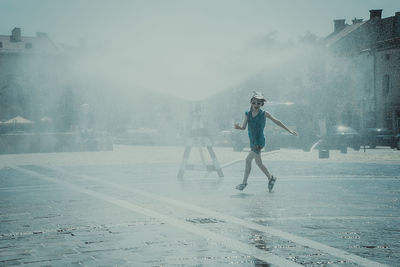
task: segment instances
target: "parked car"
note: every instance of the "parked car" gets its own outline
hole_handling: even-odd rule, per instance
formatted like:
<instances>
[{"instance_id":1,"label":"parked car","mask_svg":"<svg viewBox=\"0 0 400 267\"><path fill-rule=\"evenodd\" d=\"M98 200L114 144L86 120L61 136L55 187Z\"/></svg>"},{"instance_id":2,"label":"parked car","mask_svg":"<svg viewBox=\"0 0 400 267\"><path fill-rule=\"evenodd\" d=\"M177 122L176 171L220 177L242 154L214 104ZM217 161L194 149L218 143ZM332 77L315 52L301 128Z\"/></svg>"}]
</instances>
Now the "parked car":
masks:
<instances>
[{"instance_id":1,"label":"parked car","mask_svg":"<svg viewBox=\"0 0 400 267\"><path fill-rule=\"evenodd\" d=\"M395 148L397 144L395 136L391 130L384 128L368 128L363 131L363 145L367 145L371 148L375 148L377 146L388 146L392 148Z\"/></svg>"},{"instance_id":2,"label":"parked car","mask_svg":"<svg viewBox=\"0 0 400 267\"><path fill-rule=\"evenodd\" d=\"M323 144L327 144L326 145L328 149L338 149L343 151L347 151L347 147L350 147L358 151L361 146L361 136L356 130L352 128L347 126L337 125L328 130L327 135L324 140Z\"/></svg>"}]
</instances>

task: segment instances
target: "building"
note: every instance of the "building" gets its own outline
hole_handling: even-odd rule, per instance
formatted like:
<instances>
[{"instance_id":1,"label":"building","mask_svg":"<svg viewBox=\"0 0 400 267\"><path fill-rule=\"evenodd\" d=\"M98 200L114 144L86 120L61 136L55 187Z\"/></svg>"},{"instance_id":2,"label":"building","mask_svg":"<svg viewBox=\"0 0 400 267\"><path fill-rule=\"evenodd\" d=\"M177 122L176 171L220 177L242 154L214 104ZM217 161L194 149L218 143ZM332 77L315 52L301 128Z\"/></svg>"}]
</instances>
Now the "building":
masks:
<instances>
[{"instance_id":1,"label":"building","mask_svg":"<svg viewBox=\"0 0 400 267\"><path fill-rule=\"evenodd\" d=\"M20 28L15 28L11 31L11 35L0 35L0 54L4 55L5 54L13 55L18 54L47 54L51 53L55 54L59 52L59 48L53 43L46 33L41 32L37 32L35 36L31 37L26 36L22 36Z\"/></svg>"},{"instance_id":2,"label":"building","mask_svg":"<svg viewBox=\"0 0 400 267\"><path fill-rule=\"evenodd\" d=\"M351 25L346 24L344 19L334 20L334 32L325 38L325 45L335 53L341 56L346 57L353 61L356 75L358 80L357 87L362 96L359 103L361 107L361 128L382 127L391 129L396 133L400 133L400 12L396 12L394 16L382 18L382 9L370 10L370 18L366 22L361 19L354 19Z\"/></svg>"},{"instance_id":3,"label":"building","mask_svg":"<svg viewBox=\"0 0 400 267\"><path fill-rule=\"evenodd\" d=\"M0 35L0 120L7 120L16 116L22 116L33 120L37 120L44 116L46 104L44 100L49 96L49 91L56 91L55 88L59 87L59 78L62 77L62 63L60 59L61 51L59 47L48 37L46 33L39 32L34 36L23 36L20 28L15 28L11 31L11 35Z\"/></svg>"},{"instance_id":4,"label":"building","mask_svg":"<svg viewBox=\"0 0 400 267\"><path fill-rule=\"evenodd\" d=\"M113 150L110 135L104 132L88 131L80 132L75 129L79 121L78 98L75 93L81 87L72 85L79 85L71 74L71 65L69 59L74 57L75 53L66 53L66 49L58 46L44 33L36 33L36 36L22 36L20 28L14 28L10 35L0 35L0 121L5 121L0 124L0 154L9 153L53 152L70 151Z\"/></svg>"}]
</instances>

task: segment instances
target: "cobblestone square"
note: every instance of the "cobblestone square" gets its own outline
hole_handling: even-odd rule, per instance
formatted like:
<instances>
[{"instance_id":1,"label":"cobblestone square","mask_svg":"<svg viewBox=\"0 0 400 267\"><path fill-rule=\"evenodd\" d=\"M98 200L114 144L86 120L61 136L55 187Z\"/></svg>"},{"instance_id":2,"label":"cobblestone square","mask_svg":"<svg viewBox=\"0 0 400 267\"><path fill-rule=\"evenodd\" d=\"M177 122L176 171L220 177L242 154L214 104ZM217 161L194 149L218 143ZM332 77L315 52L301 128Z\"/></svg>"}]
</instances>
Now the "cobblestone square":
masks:
<instances>
[{"instance_id":1,"label":"cobblestone square","mask_svg":"<svg viewBox=\"0 0 400 267\"><path fill-rule=\"evenodd\" d=\"M364 151L349 151L345 154L332 150L330 159L318 159L318 151L307 152L285 149L263 153L263 161L278 178L274 192L268 193L266 177L254 165L247 189L241 192L234 188L242 179L246 152L234 152L229 148L215 148L218 159L223 167L224 177L220 179L217 174L189 170L181 180L176 178L183 151L183 147L140 147L117 146L113 152L96 152L0 155L0 265L57 266L283 266L358 266L396 266L400 260L399 201L400 157L398 151L382 148ZM200 160L193 152L193 162Z\"/></svg>"}]
</instances>

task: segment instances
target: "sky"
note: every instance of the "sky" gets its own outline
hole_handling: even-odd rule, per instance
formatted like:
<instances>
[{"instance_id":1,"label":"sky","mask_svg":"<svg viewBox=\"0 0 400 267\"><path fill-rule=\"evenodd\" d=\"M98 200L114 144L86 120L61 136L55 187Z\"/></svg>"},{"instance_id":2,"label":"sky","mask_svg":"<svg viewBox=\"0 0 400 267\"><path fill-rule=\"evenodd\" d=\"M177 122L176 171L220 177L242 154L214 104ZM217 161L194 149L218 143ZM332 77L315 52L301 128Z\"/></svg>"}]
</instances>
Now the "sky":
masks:
<instances>
[{"instance_id":1,"label":"sky","mask_svg":"<svg viewBox=\"0 0 400 267\"><path fill-rule=\"evenodd\" d=\"M46 32L54 42L77 46L84 40L86 46L94 51L91 58L86 57L85 71L112 81L122 82L132 87L159 91L192 100L199 100L223 90L237 86L243 81L263 69L268 62L267 56L257 44L273 39L283 43L297 42L299 38L307 33L313 33L320 37L328 36L333 30L333 19L345 19L349 25L354 17L368 19L370 9L383 9L383 17L393 16L400 8L398 0L218 0L144 0L140 1L116 0L112 1L96 0L0 0L0 35L9 35L13 27L21 27L23 36L34 36L36 32Z\"/></svg>"}]
</instances>

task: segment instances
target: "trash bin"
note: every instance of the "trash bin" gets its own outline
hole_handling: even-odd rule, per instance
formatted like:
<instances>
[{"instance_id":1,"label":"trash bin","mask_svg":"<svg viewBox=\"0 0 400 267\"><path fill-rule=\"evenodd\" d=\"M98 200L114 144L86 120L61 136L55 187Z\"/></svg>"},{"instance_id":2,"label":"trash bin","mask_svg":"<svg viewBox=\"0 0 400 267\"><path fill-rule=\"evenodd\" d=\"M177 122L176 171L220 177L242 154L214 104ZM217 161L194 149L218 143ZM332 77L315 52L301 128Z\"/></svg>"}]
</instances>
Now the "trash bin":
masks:
<instances>
[{"instance_id":1,"label":"trash bin","mask_svg":"<svg viewBox=\"0 0 400 267\"><path fill-rule=\"evenodd\" d=\"M329 158L329 149L319 149L319 157L320 159Z\"/></svg>"}]
</instances>

